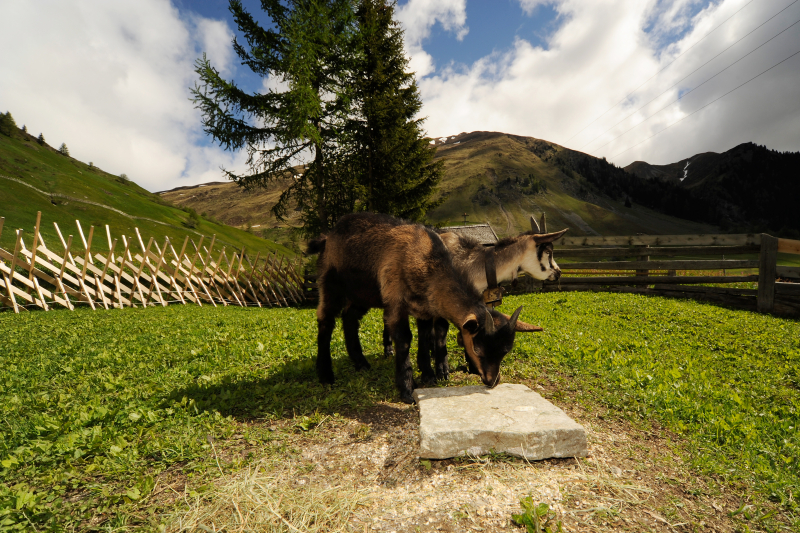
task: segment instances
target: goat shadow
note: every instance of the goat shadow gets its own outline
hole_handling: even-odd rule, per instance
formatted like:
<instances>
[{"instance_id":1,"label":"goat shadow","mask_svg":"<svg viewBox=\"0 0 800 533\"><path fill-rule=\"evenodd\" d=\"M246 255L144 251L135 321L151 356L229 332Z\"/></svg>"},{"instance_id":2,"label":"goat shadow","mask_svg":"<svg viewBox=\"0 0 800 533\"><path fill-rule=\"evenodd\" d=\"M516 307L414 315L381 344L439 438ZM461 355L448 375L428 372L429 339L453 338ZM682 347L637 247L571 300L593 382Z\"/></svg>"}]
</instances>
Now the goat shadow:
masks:
<instances>
[{"instance_id":1,"label":"goat shadow","mask_svg":"<svg viewBox=\"0 0 800 533\"><path fill-rule=\"evenodd\" d=\"M359 418L361 413L381 403L400 403L400 398L394 383L394 358L384 358L382 353L365 353L372 366L370 370L356 372L347 356L334 358L335 385L324 385L319 383L312 358L298 360L276 364L256 372L267 376L261 377L246 377L240 372L230 372L213 384L206 376L197 376L189 383L171 390L163 399L162 407L187 406L197 412L216 412L225 417L229 416L241 422L267 419L286 419L318 413L324 415L342 414Z\"/></svg>"}]
</instances>

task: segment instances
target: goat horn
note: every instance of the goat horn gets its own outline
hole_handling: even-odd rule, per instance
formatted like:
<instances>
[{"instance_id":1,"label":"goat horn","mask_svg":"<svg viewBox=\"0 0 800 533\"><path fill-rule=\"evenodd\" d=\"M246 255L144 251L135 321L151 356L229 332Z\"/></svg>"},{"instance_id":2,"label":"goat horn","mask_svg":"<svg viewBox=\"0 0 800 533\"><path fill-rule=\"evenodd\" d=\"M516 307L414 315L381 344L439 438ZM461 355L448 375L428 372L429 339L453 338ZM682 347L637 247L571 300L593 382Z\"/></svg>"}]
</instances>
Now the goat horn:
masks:
<instances>
[{"instance_id":1,"label":"goat horn","mask_svg":"<svg viewBox=\"0 0 800 533\"><path fill-rule=\"evenodd\" d=\"M490 312L487 312L485 316L485 328L487 333L494 333L494 322Z\"/></svg>"},{"instance_id":2,"label":"goat horn","mask_svg":"<svg viewBox=\"0 0 800 533\"><path fill-rule=\"evenodd\" d=\"M521 312L523 307L521 305L520 307L516 309L512 315L509 320L509 326L512 331L515 331L518 320L518 318Z\"/></svg>"},{"instance_id":3,"label":"goat horn","mask_svg":"<svg viewBox=\"0 0 800 533\"><path fill-rule=\"evenodd\" d=\"M535 219L531 216L530 218L531 226L532 231L538 234L542 233L540 228L538 224Z\"/></svg>"}]
</instances>

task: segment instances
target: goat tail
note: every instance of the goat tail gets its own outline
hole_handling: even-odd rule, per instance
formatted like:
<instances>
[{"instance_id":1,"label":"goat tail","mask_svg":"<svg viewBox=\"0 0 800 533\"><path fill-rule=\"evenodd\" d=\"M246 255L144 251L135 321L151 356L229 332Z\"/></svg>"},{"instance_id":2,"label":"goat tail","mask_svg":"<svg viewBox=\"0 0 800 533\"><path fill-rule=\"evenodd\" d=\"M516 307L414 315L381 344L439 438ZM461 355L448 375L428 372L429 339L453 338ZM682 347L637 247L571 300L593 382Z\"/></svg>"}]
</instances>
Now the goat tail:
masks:
<instances>
[{"instance_id":1,"label":"goat tail","mask_svg":"<svg viewBox=\"0 0 800 533\"><path fill-rule=\"evenodd\" d=\"M307 255L313 255L322 253L325 249L327 239L328 238L324 235L320 237L309 242L306 251Z\"/></svg>"}]
</instances>

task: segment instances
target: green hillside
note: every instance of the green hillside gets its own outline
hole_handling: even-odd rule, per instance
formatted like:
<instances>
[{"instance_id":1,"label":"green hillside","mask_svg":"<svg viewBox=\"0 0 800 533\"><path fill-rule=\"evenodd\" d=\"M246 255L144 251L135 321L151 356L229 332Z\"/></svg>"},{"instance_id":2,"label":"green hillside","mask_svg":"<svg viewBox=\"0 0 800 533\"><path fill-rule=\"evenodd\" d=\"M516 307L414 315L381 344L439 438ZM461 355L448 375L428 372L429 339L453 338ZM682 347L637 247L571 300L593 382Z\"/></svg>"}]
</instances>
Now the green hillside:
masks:
<instances>
[{"instance_id":1,"label":"green hillside","mask_svg":"<svg viewBox=\"0 0 800 533\"><path fill-rule=\"evenodd\" d=\"M548 229L554 230L568 227L571 235L682 234L719 232L716 227L668 216L636 204L626 207L624 200L616 200L603 193L583 176L560 164L561 159L571 157L572 151L547 141L495 132L471 132L436 140L438 152L436 158L444 161L446 172L439 191L444 197L443 205L428 214L430 222L443 225L463 224L463 214L468 213L467 222L490 222L499 235L509 235L530 229L529 216L545 212L548 218Z\"/></svg>"},{"instance_id":2,"label":"green hillside","mask_svg":"<svg viewBox=\"0 0 800 533\"><path fill-rule=\"evenodd\" d=\"M500 236L515 234L530 229L529 216L546 212L548 219L548 228L552 230L568 227L572 235L657 234L683 234L719 232L717 227L668 216L634 203L629 207L605 194L584 177L561 164L561 158L572 152L557 145L536 139L493 132L473 132L436 140L437 158L444 161L446 171L438 194L445 199L442 205L428 214L428 223L440 225L463 224L463 214L467 213L467 223L490 222ZM177 188L159 194L175 205L209 213L219 220L243 228L249 227L268 237L288 242L288 227L299 223L298 213L291 209L286 221L277 221L269 211L289 182L277 181L265 190L244 191L234 183L213 183L202 186Z\"/></svg>"},{"instance_id":3,"label":"green hillside","mask_svg":"<svg viewBox=\"0 0 800 533\"><path fill-rule=\"evenodd\" d=\"M88 239L90 225L96 227L91 249L99 253L108 249L105 225L109 225L112 237L121 239L123 234L136 240L134 228L138 227L146 244L151 236L161 244L167 235L177 248L188 234L197 244L201 235L207 236L204 245L208 245L213 234L217 237L215 249L225 246L230 250L243 248L252 253L274 251L289 255L295 254L287 248L236 228L214 222L199 216L193 218L188 211L173 206L167 201L135 184L90 165L60 153L46 144L39 144L35 137L18 130L12 136L0 135L0 217L5 217L5 223L0 240L0 245L7 250L13 250L16 229L21 228L31 235L35 224L37 212L42 211L41 232L48 246L60 250L60 243L52 222L57 222L66 239L68 234L74 235L73 247L83 248L75 221L79 220ZM31 245L30 237L26 242Z\"/></svg>"}]
</instances>

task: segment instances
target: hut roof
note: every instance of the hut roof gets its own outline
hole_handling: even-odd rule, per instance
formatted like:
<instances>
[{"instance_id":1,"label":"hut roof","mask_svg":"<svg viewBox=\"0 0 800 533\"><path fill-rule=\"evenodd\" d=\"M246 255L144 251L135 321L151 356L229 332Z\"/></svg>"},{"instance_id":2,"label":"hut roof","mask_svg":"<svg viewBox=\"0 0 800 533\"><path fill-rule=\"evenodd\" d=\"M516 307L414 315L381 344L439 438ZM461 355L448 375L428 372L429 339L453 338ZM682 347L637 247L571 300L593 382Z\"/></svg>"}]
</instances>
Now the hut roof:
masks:
<instances>
[{"instance_id":1,"label":"hut roof","mask_svg":"<svg viewBox=\"0 0 800 533\"><path fill-rule=\"evenodd\" d=\"M498 237L489 223L488 222L483 224L478 224L455 226L444 227L439 230L439 233L452 232L475 239L485 246L493 245L498 241Z\"/></svg>"}]
</instances>

